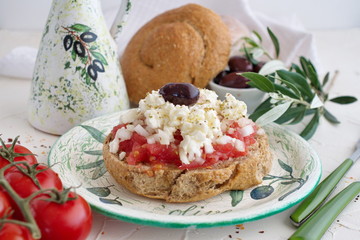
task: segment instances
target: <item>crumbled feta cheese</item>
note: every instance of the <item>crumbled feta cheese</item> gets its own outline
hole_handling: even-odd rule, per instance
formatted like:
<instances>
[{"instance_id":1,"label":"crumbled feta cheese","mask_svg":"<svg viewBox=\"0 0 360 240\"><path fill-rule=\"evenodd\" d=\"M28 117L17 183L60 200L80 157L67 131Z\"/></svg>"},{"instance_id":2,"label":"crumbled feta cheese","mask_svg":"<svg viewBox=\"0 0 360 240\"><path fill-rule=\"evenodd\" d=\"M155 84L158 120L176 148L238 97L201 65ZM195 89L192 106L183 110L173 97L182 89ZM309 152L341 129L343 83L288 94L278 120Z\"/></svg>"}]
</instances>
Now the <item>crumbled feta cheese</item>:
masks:
<instances>
[{"instance_id":1,"label":"crumbled feta cheese","mask_svg":"<svg viewBox=\"0 0 360 240\"><path fill-rule=\"evenodd\" d=\"M120 142L126 140L130 139L132 135L132 132L127 129L123 127L119 129L118 129L116 133L115 138L120 140Z\"/></svg>"},{"instance_id":2,"label":"crumbled feta cheese","mask_svg":"<svg viewBox=\"0 0 360 240\"><path fill-rule=\"evenodd\" d=\"M206 153L211 153L214 151L212 143L217 143L221 144L232 143L240 151L244 150L245 146L243 142L225 135L226 131L234 132L234 129L229 127L237 120L244 131L247 135L251 131L246 129L251 121L246 118L247 107L245 103L237 100L231 95L227 93L225 101L220 101L215 92L207 89L200 89L200 94L199 99L195 105L190 106L178 105L165 101L158 91L153 91L139 102L139 108L131 110L121 117L120 122L127 124L126 128L119 129L114 140L110 144L111 152L118 151L119 141L130 139L133 131L147 138L147 143L152 144L157 142L167 145L171 144L174 140L174 133L179 129L183 138L179 145L179 153L180 159L184 164L188 164L192 161L205 161L201 158L202 150Z\"/></svg>"},{"instance_id":3,"label":"crumbled feta cheese","mask_svg":"<svg viewBox=\"0 0 360 240\"><path fill-rule=\"evenodd\" d=\"M247 107L245 103L236 99L234 96L228 93L227 93L224 100L221 105L221 114L224 118L232 120L238 120L242 118L246 115L247 111Z\"/></svg>"},{"instance_id":4,"label":"crumbled feta cheese","mask_svg":"<svg viewBox=\"0 0 360 240\"><path fill-rule=\"evenodd\" d=\"M129 123L131 123L135 121L138 117L138 110L136 109L131 109L126 112L126 113L121 115L120 118L120 124Z\"/></svg>"},{"instance_id":5,"label":"crumbled feta cheese","mask_svg":"<svg viewBox=\"0 0 360 240\"><path fill-rule=\"evenodd\" d=\"M253 132L254 134L254 128L250 125L248 125L239 129L241 135L244 137L251 135Z\"/></svg>"}]
</instances>

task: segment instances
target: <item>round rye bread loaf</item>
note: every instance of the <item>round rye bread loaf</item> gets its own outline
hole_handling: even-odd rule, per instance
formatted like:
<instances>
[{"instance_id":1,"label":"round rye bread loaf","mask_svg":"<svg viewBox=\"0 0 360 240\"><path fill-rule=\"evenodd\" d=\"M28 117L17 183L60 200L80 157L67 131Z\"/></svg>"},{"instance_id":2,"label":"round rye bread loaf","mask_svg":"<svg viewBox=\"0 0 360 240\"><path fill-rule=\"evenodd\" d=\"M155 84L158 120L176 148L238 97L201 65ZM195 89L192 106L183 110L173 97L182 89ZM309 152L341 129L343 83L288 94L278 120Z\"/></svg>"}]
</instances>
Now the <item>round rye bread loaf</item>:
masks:
<instances>
[{"instance_id":1,"label":"round rye bread loaf","mask_svg":"<svg viewBox=\"0 0 360 240\"><path fill-rule=\"evenodd\" d=\"M180 169L174 165L166 165L159 169L154 169L149 165L143 164L131 165L127 164L126 160L120 160L118 155L110 152L109 144L113 137L111 133L106 139L104 143L103 152L106 168L116 181L130 191L136 194L151 198L162 199L168 202L190 202L202 200L215 196L225 191L232 190L244 190L261 183L264 176L270 172L273 156L269 147L267 135L263 134L255 137L256 142L250 146L247 155L239 158L226 160L206 168L198 168L189 170L185 169Z\"/></svg>"},{"instance_id":2,"label":"round rye bread loaf","mask_svg":"<svg viewBox=\"0 0 360 240\"><path fill-rule=\"evenodd\" d=\"M126 47L120 61L130 100L135 103L145 97L146 93L159 88L165 84L171 82L180 82L191 83L200 88L204 88L208 84L209 80L215 77L219 72L225 68L230 54L231 40L230 34L227 27L223 22L220 16L211 10L196 4L190 4L162 13L151 20L136 32Z\"/></svg>"}]
</instances>

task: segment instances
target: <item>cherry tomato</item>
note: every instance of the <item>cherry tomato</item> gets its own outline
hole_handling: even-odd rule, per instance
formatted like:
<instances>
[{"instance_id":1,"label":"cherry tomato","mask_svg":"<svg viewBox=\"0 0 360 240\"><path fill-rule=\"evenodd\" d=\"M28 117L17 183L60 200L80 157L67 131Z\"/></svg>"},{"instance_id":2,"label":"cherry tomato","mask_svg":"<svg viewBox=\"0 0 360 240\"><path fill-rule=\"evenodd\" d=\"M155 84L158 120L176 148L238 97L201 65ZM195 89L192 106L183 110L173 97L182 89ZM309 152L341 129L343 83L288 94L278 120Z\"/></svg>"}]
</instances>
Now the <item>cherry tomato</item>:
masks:
<instances>
[{"instance_id":1,"label":"cherry tomato","mask_svg":"<svg viewBox=\"0 0 360 240\"><path fill-rule=\"evenodd\" d=\"M18 169L14 167L9 170L9 171L5 173L5 178L9 183L13 189L20 197L25 198L31 195L31 194L40 190L38 187L30 177L26 175ZM35 170L40 170L47 169L43 171L36 174L36 178L42 188L42 189L55 188L61 191L63 188L62 183L56 172L46 166L42 165L38 165ZM15 202L11 198L11 204L14 208L14 212L13 217L16 219L23 220L22 215L20 210Z\"/></svg>"},{"instance_id":2,"label":"cherry tomato","mask_svg":"<svg viewBox=\"0 0 360 240\"><path fill-rule=\"evenodd\" d=\"M40 229L42 234L42 240L81 240L86 238L90 232L92 224L92 213L89 204L79 195L77 195L73 192L69 192L69 197L78 197L74 200L70 200L62 204L43 199L49 196L40 197L35 199L31 202L31 210Z\"/></svg>"},{"instance_id":3,"label":"cherry tomato","mask_svg":"<svg viewBox=\"0 0 360 240\"><path fill-rule=\"evenodd\" d=\"M5 178L16 192L18 193L20 197L25 198L29 196L36 191L40 190L36 185L33 180L18 169L15 168L5 174ZM61 190L63 189L62 183L57 173L51 169L44 165L37 165L36 170L40 170L47 169L36 174L36 178L43 189L54 188Z\"/></svg>"},{"instance_id":4,"label":"cherry tomato","mask_svg":"<svg viewBox=\"0 0 360 240\"><path fill-rule=\"evenodd\" d=\"M37 159L36 159L35 155L28 155L24 156L19 156L14 158L14 161L25 161L32 165L37 163ZM32 152L30 150L23 146L16 144L14 147L14 153L27 154L32 154ZM8 160L0 155L0 168L2 168L7 165L9 164L9 160ZM4 145L8 148L12 145L10 144L9 144ZM3 148L1 145L0 148L0 152L1 152Z\"/></svg>"},{"instance_id":5,"label":"cherry tomato","mask_svg":"<svg viewBox=\"0 0 360 240\"><path fill-rule=\"evenodd\" d=\"M33 240L33 239L30 232L26 227L11 223L5 223L0 230L0 239L13 240Z\"/></svg>"},{"instance_id":6,"label":"cherry tomato","mask_svg":"<svg viewBox=\"0 0 360 240\"><path fill-rule=\"evenodd\" d=\"M7 215L8 217L10 213L12 211L11 202L9 198L4 192L0 191L0 219Z\"/></svg>"}]
</instances>

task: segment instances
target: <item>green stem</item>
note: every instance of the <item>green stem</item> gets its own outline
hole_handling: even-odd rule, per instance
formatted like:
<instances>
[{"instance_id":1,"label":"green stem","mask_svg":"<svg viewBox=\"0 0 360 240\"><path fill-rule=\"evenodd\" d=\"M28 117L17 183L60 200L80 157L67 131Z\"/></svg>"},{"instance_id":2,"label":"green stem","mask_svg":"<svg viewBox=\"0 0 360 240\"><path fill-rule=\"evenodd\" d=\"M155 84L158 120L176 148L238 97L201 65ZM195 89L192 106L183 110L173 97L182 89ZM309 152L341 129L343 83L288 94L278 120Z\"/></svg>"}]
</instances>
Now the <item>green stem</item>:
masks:
<instances>
[{"instance_id":1,"label":"green stem","mask_svg":"<svg viewBox=\"0 0 360 240\"><path fill-rule=\"evenodd\" d=\"M263 51L265 56L267 56L270 60L274 60L273 59L270 55L264 48L264 47L261 46L261 47Z\"/></svg>"},{"instance_id":2,"label":"green stem","mask_svg":"<svg viewBox=\"0 0 360 240\"><path fill-rule=\"evenodd\" d=\"M25 221L22 225L26 226L30 231L34 239L40 239L41 237L41 232L31 212L29 205L30 198L21 198L13 189L4 176L5 171L11 167L15 166L17 164L23 164L27 165L27 162L23 161L18 161L20 162L12 163L7 165L1 169L0 170L0 184L10 196L16 203L20 210L26 222Z\"/></svg>"},{"instance_id":3,"label":"green stem","mask_svg":"<svg viewBox=\"0 0 360 240\"><path fill-rule=\"evenodd\" d=\"M9 219L7 218L5 219L0 219L0 223L2 224L7 223L12 223L14 224L23 226L29 228L31 227L31 223L26 222L18 220L13 219Z\"/></svg>"}]
</instances>

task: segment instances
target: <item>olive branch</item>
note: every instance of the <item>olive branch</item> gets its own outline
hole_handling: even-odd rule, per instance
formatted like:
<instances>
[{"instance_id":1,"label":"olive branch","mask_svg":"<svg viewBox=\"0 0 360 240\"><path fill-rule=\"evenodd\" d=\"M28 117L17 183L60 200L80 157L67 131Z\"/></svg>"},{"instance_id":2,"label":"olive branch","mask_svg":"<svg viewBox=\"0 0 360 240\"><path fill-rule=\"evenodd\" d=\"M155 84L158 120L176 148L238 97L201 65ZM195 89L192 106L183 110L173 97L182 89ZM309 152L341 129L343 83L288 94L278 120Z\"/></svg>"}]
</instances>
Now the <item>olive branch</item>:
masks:
<instances>
[{"instance_id":1,"label":"olive branch","mask_svg":"<svg viewBox=\"0 0 360 240\"><path fill-rule=\"evenodd\" d=\"M326 85L334 80L337 74L337 71L330 82L330 72L321 79L313 63L308 59L302 56L299 59L300 64L293 63L287 70L284 63L277 59L280 52L280 44L275 34L267 27L268 33L275 49L275 58L271 56L262 44L262 38L259 33L253 31L255 38L244 37L245 44L240 51L245 53L246 58L254 64L258 64L260 56L265 56L270 60L261 69L258 73L251 72L241 73L239 74L250 80L247 84L269 94L269 97L265 101L261 103L249 117L259 125L261 126L271 122L275 122L279 124L297 124L303 121L305 116L311 116L311 120L300 133L300 136L307 140L311 138L316 131L322 116L328 121L333 124L338 124L341 122L324 106L327 100L338 104L349 104L357 101L357 98L350 96L341 96L329 99L329 92L324 90Z\"/></svg>"},{"instance_id":2,"label":"olive branch","mask_svg":"<svg viewBox=\"0 0 360 240\"><path fill-rule=\"evenodd\" d=\"M85 79L85 83L88 85L93 85L96 89L95 82L98 78L98 74L105 72L105 66L108 65L106 59L100 52L96 51L99 48L96 44L97 36L95 33L91 32L91 28L85 25L81 24L75 24L69 27L61 27L67 32L63 40L63 45L66 52L71 49L71 58L75 63L77 56L85 67L77 66L74 71L80 71L80 76ZM64 69L71 68L70 60L65 63Z\"/></svg>"}]
</instances>

